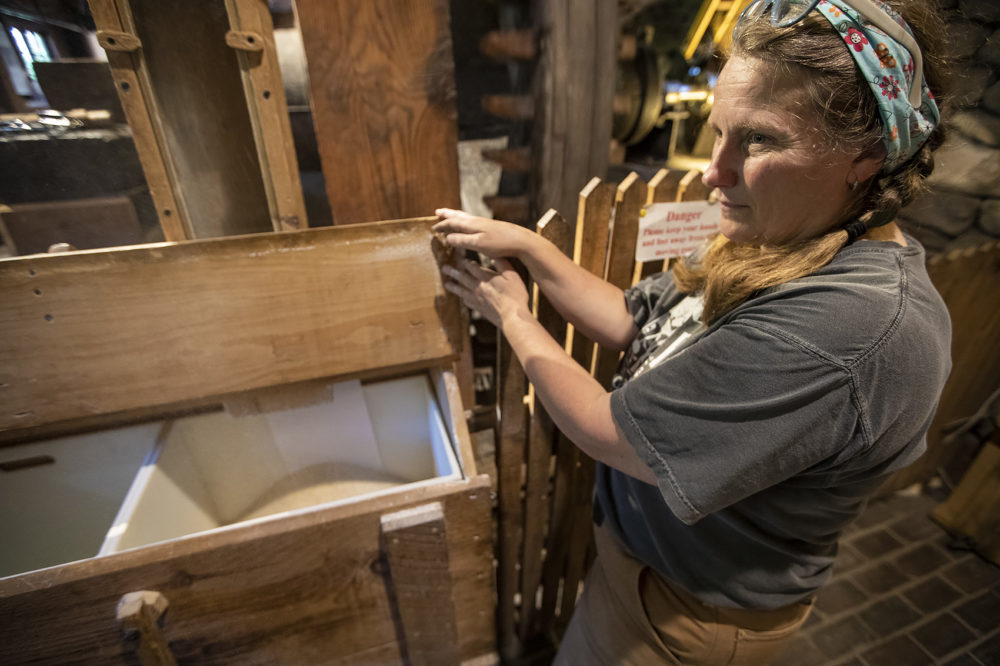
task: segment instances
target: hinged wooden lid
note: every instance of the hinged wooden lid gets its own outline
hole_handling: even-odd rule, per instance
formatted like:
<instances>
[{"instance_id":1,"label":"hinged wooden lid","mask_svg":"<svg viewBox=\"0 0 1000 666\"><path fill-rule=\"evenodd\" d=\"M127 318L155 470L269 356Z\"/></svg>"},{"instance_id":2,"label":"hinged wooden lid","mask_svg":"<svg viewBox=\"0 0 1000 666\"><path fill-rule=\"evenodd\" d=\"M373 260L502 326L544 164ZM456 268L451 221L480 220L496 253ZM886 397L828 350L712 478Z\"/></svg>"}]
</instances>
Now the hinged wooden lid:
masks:
<instances>
[{"instance_id":1,"label":"hinged wooden lid","mask_svg":"<svg viewBox=\"0 0 1000 666\"><path fill-rule=\"evenodd\" d=\"M443 249L431 231L432 217L322 229L25 257L0 261L0 431L18 430L100 415L184 402L310 379L371 374L378 370L436 365L460 353L461 321L458 301L444 291L438 265Z\"/></svg>"}]
</instances>

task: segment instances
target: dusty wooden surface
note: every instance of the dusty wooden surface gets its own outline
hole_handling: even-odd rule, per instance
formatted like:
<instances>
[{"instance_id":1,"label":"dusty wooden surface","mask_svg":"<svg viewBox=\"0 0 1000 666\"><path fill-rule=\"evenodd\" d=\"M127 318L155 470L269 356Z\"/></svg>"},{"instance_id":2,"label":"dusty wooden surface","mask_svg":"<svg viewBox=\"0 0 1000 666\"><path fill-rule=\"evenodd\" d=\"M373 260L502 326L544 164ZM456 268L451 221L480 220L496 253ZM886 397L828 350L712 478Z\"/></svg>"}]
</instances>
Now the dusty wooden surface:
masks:
<instances>
[{"instance_id":1,"label":"dusty wooden surface","mask_svg":"<svg viewBox=\"0 0 1000 666\"><path fill-rule=\"evenodd\" d=\"M158 406L316 378L365 373L379 368L429 367L458 355L455 339L460 320L457 300L443 289L429 218L318 230L9 259L0 263L0 430L13 430L114 412Z\"/></svg>"},{"instance_id":2,"label":"dusty wooden surface","mask_svg":"<svg viewBox=\"0 0 1000 666\"><path fill-rule=\"evenodd\" d=\"M114 196L86 199L0 206L0 235L12 253L22 255L46 252L51 245L58 243L68 243L79 249L86 249L142 243L142 231L131 200L124 196Z\"/></svg>"},{"instance_id":3,"label":"dusty wooden surface","mask_svg":"<svg viewBox=\"0 0 1000 666\"><path fill-rule=\"evenodd\" d=\"M388 568L380 543L382 514L434 501L443 505L460 658L466 660L494 651L490 502L488 478L479 477L470 481L430 484L370 501L325 509L182 539L0 580L0 663L34 660L46 663L135 663L135 646L123 639L115 609L123 594L143 589L160 592L170 604L160 629L172 653L180 663L397 663L401 660L387 580Z\"/></svg>"},{"instance_id":4,"label":"dusty wooden surface","mask_svg":"<svg viewBox=\"0 0 1000 666\"><path fill-rule=\"evenodd\" d=\"M177 175L175 195L183 198L193 238L204 238L267 231L272 229L253 132L243 90L236 53L224 42L229 23L223 2L140 0L127 0L135 23L135 33L142 42L141 56L145 62L157 114L163 130L163 148Z\"/></svg>"},{"instance_id":5,"label":"dusty wooden surface","mask_svg":"<svg viewBox=\"0 0 1000 666\"><path fill-rule=\"evenodd\" d=\"M457 114L448 4L446 0L345 0L331 4L326 0L299 0L296 4L308 64L312 110L328 196L335 225L431 214L436 207L460 207L457 155Z\"/></svg>"}]
</instances>

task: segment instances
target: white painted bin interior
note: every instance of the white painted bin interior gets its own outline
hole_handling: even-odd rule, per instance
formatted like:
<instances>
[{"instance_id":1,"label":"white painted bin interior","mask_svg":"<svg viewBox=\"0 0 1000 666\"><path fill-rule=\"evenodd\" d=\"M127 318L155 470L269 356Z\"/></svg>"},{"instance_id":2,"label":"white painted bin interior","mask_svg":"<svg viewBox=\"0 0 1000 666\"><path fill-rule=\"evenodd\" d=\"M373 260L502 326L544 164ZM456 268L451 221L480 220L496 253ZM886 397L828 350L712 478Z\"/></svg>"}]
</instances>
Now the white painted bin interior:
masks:
<instances>
[{"instance_id":1,"label":"white painted bin interior","mask_svg":"<svg viewBox=\"0 0 1000 666\"><path fill-rule=\"evenodd\" d=\"M427 375L361 384L356 380L333 385L332 399L307 406L237 417L223 411L57 440L63 451L76 456L91 437L94 462L88 492L103 495L103 515L89 520L89 533L79 543L94 544L95 526L104 523L97 541L101 555L288 512L363 500L405 485L444 478L461 478L461 468ZM69 465L47 465L37 471L47 475L43 494L49 497L48 514L19 515L16 505L5 506L0 518L0 530L10 521L20 522L22 530L50 532L50 519L74 501L62 491L76 483ZM55 533L20 555L34 560L26 569L23 561L0 572L0 577L94 555L73 550ZM25 470L21 485L39 482ZM108 507L119 507L109 529ZM108 454L120 462L109 467ZM4 548L18 548L18 544L7 541ZM56 439L38 446L52 446Z\"/></svg>"}]
</instances>

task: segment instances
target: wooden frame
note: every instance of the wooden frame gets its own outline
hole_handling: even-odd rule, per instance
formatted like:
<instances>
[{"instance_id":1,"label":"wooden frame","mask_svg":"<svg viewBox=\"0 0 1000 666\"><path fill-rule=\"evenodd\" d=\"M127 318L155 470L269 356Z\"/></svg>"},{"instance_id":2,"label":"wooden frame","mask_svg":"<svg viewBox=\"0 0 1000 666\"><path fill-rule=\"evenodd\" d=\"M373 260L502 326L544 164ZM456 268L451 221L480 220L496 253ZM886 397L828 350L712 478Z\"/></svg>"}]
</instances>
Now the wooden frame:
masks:
<instances>
[{"instance_id":1,"label":"wooden frame","mask_svg":"<svg viewBox=\"0 0 1000 666\"><path fill-rule=\"evenodd\" d=\"M286 103L266 0L215 0L187 5L146 0L89 0L101 45L105 48L122 105L134 135L136 146L167 241L276 230L291 230L308 227Z\"/></svg>"},{"instance_id":2,"label":"wooden frame","mask_svg":"<svg viewBox=\"0 0 1000 666\"><path fill-rule=\"evenodd\" d=\"M384 379L423 370L433 386L437 407L462 472L403 485L393 489L227 525L167 541L0 579L0 659L139 661L146 663L209 659L219 663L311 663L333 661L452 663L496 659L490 481L477 473L453 364L460 352L458 301L443 290L439 265L451 255L434 241L432 217L334 228L0 260L0 363L3 367L0 437L30 437L54 428L71 431L99 418L111 424L141 413L144 418L161 417L182 406L230 404L237 410L282 409L310 399L319 383L359 376ZM434 600L432 616L417 608L429 598Z\"/></svg>"},{"instance_id":3,"label":"wooden frame","mask_svg":"<svg viewBox=\"0 0 1000 666\"><path fill-rule=\"evenodd\" d=\"M53 255L36 255L0 263L0 405L0 431L12 431L90 416L184 402L321 377L359 375L380 368L430 366L452 361L461 350L460 314L456 298L446 295L435 259L431 217L350 228L334 228Z\"/></svg>"}]
</instances>

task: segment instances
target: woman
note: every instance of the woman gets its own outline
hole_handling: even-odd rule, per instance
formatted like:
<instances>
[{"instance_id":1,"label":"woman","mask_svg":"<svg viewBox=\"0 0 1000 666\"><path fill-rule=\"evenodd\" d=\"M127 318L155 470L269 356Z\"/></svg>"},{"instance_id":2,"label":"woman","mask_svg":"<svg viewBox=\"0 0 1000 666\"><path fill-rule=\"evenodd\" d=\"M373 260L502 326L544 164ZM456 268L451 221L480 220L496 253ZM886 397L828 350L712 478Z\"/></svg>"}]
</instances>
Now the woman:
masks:
<instances>
[{"instance_id":1,"label":"woman","mask_svg":"<svg viewBox=\"0 0 1000 666\"><path fill-rule=\"evenodd\" d=\"M732 56L720 74L709 122L717 137L704 183L718 190L722 232L706 249L675 269L623 292L581 270L539 237L519 227L442 209L437 229L457 248L479 250L495 260L495 272L467 262L458 269L446 268L448 288L502 329L557 426L598 463L594 517L598 552L556 663L760 664L769 662L807 617L814 594L830 577L839 535L886 477L917 458L950 365L950 324L945 306L926 276L923 248L892 221L932 169L931 153L942 141L937 107L928 89L940 85L928 31L941 33L929 8L915 1L893 0L894 10L862 0L752 4L735 29ZM574 363L529 315L526 290L504 257L517 257L560 312L594 341L625 353L613 390L607 392Z\"/></svg>"}]
</instances>

